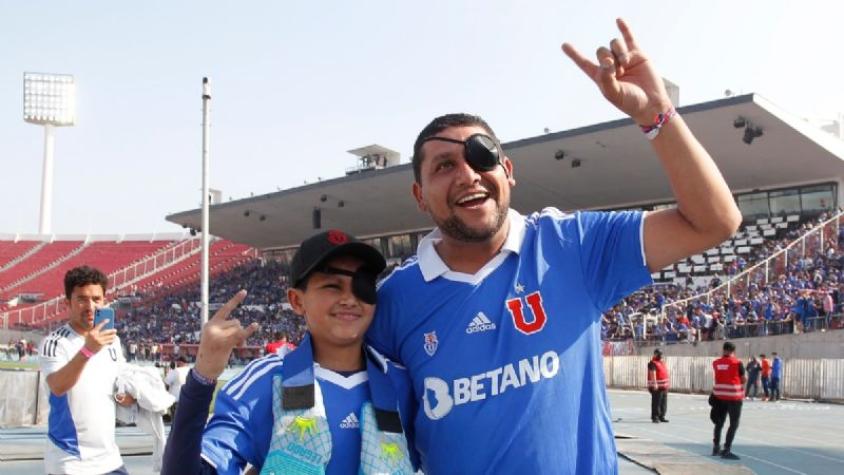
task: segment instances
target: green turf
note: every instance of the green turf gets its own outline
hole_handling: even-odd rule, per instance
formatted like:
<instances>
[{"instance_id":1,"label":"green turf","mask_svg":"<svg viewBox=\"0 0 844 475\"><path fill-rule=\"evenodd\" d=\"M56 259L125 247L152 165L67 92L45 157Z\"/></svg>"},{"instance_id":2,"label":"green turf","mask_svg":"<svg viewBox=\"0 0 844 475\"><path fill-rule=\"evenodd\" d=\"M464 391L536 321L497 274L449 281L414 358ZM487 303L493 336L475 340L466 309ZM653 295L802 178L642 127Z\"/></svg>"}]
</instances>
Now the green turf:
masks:
<instances>
[{"instance_id":1,"label":"green turf","mask_svg":"<svg viewBox=\"0 0 844 475\"><path fill-rule=\"evenodd\" d=\"M38 362L29 362L7 361L0 361L0 369L38 369Z\"/></svg>"}]
</instances>

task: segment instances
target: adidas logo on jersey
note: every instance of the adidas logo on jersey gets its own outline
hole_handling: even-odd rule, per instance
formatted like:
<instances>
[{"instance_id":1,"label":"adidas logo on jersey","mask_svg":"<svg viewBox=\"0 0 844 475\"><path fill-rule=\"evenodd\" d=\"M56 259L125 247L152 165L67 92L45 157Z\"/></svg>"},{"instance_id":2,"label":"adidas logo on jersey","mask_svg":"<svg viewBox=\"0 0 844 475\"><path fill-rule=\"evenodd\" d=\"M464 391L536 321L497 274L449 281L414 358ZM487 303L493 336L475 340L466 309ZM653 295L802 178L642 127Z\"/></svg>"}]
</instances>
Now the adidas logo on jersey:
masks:
<instances>
[{"instance_id":1,"label":"adidas logo on jersey","mask_svg":"<svg viewBox=\"0 0 844 475\"><path fill-rule=\"evenodd\" d=\"M473 319L469 324L466 329L466 333L469 334L494 330L496 329L496 325L490 321L486 315L482 312L479 312Z\"/></svg>"},{"instance_id":2,"label":"adidas logo on jersey","mask_svg":"<svg viewBox=\"0 0 844 475\"><path fill-rule=\"evenodd\" d=\"M360 427L359 419L353 411L346 416L340 424L341 429L359 429Z\"/></svg>"}]
</instances>

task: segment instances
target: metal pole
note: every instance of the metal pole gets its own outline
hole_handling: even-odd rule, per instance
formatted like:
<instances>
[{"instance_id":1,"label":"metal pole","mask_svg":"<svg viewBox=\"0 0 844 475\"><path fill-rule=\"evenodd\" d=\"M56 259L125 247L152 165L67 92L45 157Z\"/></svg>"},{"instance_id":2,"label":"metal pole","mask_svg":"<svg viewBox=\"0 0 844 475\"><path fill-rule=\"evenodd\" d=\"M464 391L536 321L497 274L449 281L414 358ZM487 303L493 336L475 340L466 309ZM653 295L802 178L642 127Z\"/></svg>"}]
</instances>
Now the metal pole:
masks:
<instances>
[{"instance_id":1,"label":"metal pole","mask_svg":"<svg viewBox=\"0 0 844 475\"><path fill-rule=\"evenodd\" d=\"M823 255L824 251L824 227L822 226L819 231L820 239L820 254Z\"/></svg>"},{"instance_id":2,"label":"metal pole","mask_svg":"<svg viewBox=\"0 0 844 475\"><path fill-rule=\"evenodd\" d=\"M787 276L788 274L788 258L790 247L786 247L785 251L784 252L784 272Z\"/></svg>"},{"instance_id":3,"label":"metal pole","mask_svg":"<svg viewBox=\"0 0 844 475\"><path fill-rule=\"evenodd\" d=\"M35 384L35 409L33 414L32 425L37 425L38 421L39 405L40 393L39 395L41 384L41 376L42 374L40 370L36 373Z\"/></svg>"},{"instance_id":4,"label":"metal pole","mask_svg":"<svg viewBox=\"0 0 844 475\"><path fill-rule=\"evenodd\" d=\"M44 157L42 175L42 186L39 228L39 234L51 234L51 213L53 180L53 166L54 144L54 129L52 124L45 124L44 127Z\"/></svg>"},{"instance_id":5,"label":"metal pole","mask_svg":"<svg viewBox=\"0 0 844 475\"><path fill-rule=\"evenodd\" d=\"M769 257L765 262L765 277L764 284L767 285L768 285L769 279L769 263L771 259Z\"/></svg>"},{"instance_id":6,"label":"metal pole","mask_svg":"<svg viewBox=\"0 0 844 475\"><path fill-rule=\"evenodd\" d=\"M202 207L201 240L202 245L201 256L201 322L203 326L208 321L209 315L209 203L209 154L210 126L209 122L210 110L210 85L207 77L203 77L202 112L203 116L202 123Z\"/></svg>"}]
</instances>

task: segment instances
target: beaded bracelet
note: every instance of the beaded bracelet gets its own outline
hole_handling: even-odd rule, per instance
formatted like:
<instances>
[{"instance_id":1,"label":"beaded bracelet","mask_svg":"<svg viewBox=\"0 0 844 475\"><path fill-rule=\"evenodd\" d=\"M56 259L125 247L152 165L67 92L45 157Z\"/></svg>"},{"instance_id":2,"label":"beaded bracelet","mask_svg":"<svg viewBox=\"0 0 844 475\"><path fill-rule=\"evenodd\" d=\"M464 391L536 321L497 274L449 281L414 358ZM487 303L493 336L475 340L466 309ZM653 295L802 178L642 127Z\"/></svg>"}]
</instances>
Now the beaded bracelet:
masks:
<instances>
[{"instance_id":1,"label":"beaded bracelet","mask_svg":"<svg viewBox=\"0 0 844 475\"><path fill-rule=\"evenodd\" d=\"M640 125L640 128L649 140L655 139L658 135L662 127L669 122L671 118L678 114L672 106L669 110L664 113L657 114L654 118L654 122L652 125L644 126Z\"/></svg>"}]
</instances>

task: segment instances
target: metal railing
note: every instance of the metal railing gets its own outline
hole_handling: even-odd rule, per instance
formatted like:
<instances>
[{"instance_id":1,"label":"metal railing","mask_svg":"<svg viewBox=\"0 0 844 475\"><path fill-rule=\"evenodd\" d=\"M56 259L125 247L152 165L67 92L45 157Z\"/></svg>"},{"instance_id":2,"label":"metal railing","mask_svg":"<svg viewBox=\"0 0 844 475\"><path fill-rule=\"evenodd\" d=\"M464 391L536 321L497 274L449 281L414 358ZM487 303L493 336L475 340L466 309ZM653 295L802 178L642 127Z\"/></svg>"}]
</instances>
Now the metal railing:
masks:
<instances>
[{"instance_id":1,"label":"metal railing","mask_svg":"<svg viewBox=\"0 0 844 475\"><path fill-rule=\"evenodd\" d=\"M715 295L721 293L728 299L734 292L747 290L753 283L760 283L766 286L774 278L788 271L789 262L793 262L797 259L815 258L818 254L823 254L825 250L833 241L836 248L840 245L839 241L841 221L844 216L844 212L839 211L835 216L824 221L767 258L735 275L727 278L726 282L703 293L687 298L665 304L662 309L661 317L666 318L668 309L673 308L682 310L682 306L689 302L705 300L708 305Z\"/></svg>"},{"instance_id":2,"label":"metal railing","mask_svg":"<svg viewBox=\"0 0 844 475\"><path fill-rule=\"evenodd\" d=\"M817 332L824 332L830 330L844 329L844 315L840 313L827 316L819 316L796 320L789 319L785 320L759 321L727 324L719 329L704 328L698 330L696 334L689 335L689 331L678 331L665 335L657 335L650 331L643 337L634 334L632 338L622 339L613 339L608 341L630 341L637 346L646 346L656 344L679 344L730 339L730 340L747 338Z\"/></svg>"}]
</instances>

